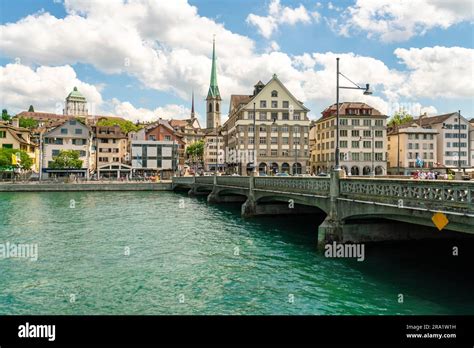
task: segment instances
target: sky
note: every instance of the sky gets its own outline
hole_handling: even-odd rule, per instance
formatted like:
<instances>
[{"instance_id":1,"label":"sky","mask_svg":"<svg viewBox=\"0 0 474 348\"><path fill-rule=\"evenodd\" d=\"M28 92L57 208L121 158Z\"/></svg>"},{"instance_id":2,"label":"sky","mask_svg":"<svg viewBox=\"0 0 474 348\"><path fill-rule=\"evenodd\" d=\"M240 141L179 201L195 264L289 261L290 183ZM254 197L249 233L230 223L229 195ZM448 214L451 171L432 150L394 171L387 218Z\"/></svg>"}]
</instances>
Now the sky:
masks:
<instances>
[{"instance_id":1,"label":"sky","mask_svg":"<svg viewBox=\"0 0 474 348\"><path fill-rule=\"evenodd\" d=\"M341 90L340 101L363 101L390 116L402 108L416 117L425 112L431 116L460 110L466 118L474 117L474 0L342 0L338 1L290 0L73 0L0 0L0 107L12 114L27 110L30 104L38 111L62 113L65 98L75 85L88 99L90 114L115 115L132 120L150 121L159 118L186 118L190 115L192 91L195 95L196 109L201 125L205 126L205 99L209 85L213 36L216 41L218 81L223 103L222 120L226 121L231 94L251 94L255 83L260 80L267 83L275 73L292 93L310 109L309 119L318 119L325 108L336 101L336 57L340 57L340 71L358 85L370 83L374 92L372 96L365 96L358 90ZM352 82L342 79L341 85L350 86Z\"/></svg>"}]
</instances>

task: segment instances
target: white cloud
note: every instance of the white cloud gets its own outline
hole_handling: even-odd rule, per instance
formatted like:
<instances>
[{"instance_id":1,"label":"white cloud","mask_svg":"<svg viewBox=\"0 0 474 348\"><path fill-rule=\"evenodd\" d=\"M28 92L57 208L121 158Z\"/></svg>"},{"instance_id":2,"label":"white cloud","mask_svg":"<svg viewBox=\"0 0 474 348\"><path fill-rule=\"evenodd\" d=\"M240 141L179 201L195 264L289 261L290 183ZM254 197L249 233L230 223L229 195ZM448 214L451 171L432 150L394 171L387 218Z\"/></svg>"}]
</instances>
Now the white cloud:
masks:
<instances>
[{"instance_id":1,"label":"white cloud","mask_svg":"<svg viewBox=\"0 0 474 348\"><path fill-rule=\"evenodd\" d=\"M89 103L89 111L94 112L103 101L100 93L97 87L83 82L78 79L73 68L68 65L53 67L42 66L35 69L19 64L8 64L0 69L0 96L1 104L15 112L27 110L31 103L38 112L42 110L51 112L62 113L63 111L65 98L72 90L74 86L78 87L79 91L86 97Z\"/></svg>"},{"instance_id":2,"label":"white cloud","mask_svg":"<svg viewBox=\"0 0 474 348\"><path fill-rule=\"evenodd\" d=\"M279 0L272 0L269 5L268 10L268 16L260 16L252 13L248 15L246 21L250 24L256 26L260 34L266 38L269 39L281 24L294 25L300 22L306 24L313 22L318 22L320 18L320 14L316 11L309 13L305 7L300 4L299 7L294 8L286 7L282 7Z\"/></svg>"},{"instance_id":3,"label":"white cloud","mask_svg":"<svg viewBox=\"0 0 474 348\"><path fill-rule=\"evenodd\" d=\"M181 105L173 104L169 104L152 110L145 108L138 108L134 106L129 102L122 102L113 97L111 104L112 102L113 109L113 114L123 117L130 120L137 121L135 120L146 121L154 121L159 118L168 119L182 119L189 118L191 113L190 109ZM199 118L199 113L195 115Z\"/></svg>"},{"instance_id":4,"label":"white cloud","mask_svg":"<svg viewBox=\"0 0 474 348\"><path fill-rule=\"evenodd\" d=\"M471 98L474 94L474 49L458 47L446 47L434 46L436 47L414 48L407 49L399 48L393 52L409 70L409 75L406 81L400 89L399 94L407 97L412 96L432 98Z\"/></svg>"},{"instance_id":5,"label":"white cloud","mask_svg":"<svg viewBox=\"0 0 474 348\"><path fill-rule=\"evenodd\" d=\"M468 59L472 59L472 49L450 48L399 49L394 52L402 64L402 69L389 68L380 60L351 53L306 53L294 57L280 51L277 43L272 41L268 50L261 54L256 51L254 42L248 38L231 32L212 20L198 15L196 8L181 0L167 2L138 0L125 3L119 0L103 2L68 0L66 4L68 15L61 19L46 13L29 16L17 22L0 26L0 48L4 56L21 58L25 64L45 65L24 76L25 81L31 80L34 87L39 69L57 69L66 66L70 71L59 79L60 73L42 74L44 80L51 79L38 94L31 92L29 82L24 82L21 88L16 88L15 74L9 73L8 96L2 93L3 103L23 109L37 100L38 105L49 105L48 85L60 84L62 90L51 89L52 100L62 100L75 83L90 100L99 104L101 86L79 85L75 73L69 64L79 63L88 64L105 73L125 73L138 79L137 87L170 92L189 100L192 88L197 98L204 98L208 88L211 62L212 34L217 34L218 78L220 90L225 103L231 94L249 94L257 80L267 82L274 72L297 98L313 108L312 115L316 115L335 100L335 64L337 55L341 58L341 71L358 83L370 82L375 91L374 96L365 97L358 91L342 90L341 100L363 100L379 108L383 112L392 110L395 103L404 98L415 104L418 97L436 97L451 98L458 95L468 98L472 96L472 71ZM106 111L145 118L160 111L138 108L125 101L106 101L100 107ZM272 1L268 12L280 14L284 12L278 2ZM189 116L185 108L175 113ZM449 93L440 93L444 89L452 89Z\"/></svg>"},{"instance_id":6,"label":"white cloud","mask_svg":"<svg viewBox=\"0 0 474 348\"><path fill-rule=\"evenodd\" d=\"M336 22L333 28L337 30L340 34L347 36L353 31L358 31L367 32L368 38L379 38L383 41L390 42L407 40L416 35L423 35L429 30L437 27L445 29L460 22L474 20L474 12L472 0L415 0L357 0L356 4L350 7L344 12L341 21Z\"/></svg>"}]
</instances>

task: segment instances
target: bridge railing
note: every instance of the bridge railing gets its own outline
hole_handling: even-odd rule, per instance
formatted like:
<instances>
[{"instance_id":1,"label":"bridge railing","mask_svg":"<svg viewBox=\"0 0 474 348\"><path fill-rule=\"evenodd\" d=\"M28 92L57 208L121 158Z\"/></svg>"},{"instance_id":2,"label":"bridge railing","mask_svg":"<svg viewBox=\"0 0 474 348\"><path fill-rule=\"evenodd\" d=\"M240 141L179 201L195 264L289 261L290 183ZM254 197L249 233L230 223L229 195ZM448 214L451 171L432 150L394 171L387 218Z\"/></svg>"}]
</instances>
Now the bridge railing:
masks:
<instances>
[{"instance_id":1,"label":"bridge railing","mask_svg":"<svg viewBox=\"0 0 474 348\"><path fill-rule=\"evenodd\" d=\"M218 185L231 186L247 188L249 188L250 183L249 185L250 178L248 177L242 177L222 176L218 176L217 179L217 183Z\"/></svg>"},{"instance_id":2,"label":"bridge railing","mask_svg":"<svg viewBox=\"0 0 474 348\"><path fill-rule=\"evenodd\" d=\"M294 178L282 177L255 177L255 189L262 189L286 192L291 192L311 194L322 195L329 195L330 187L330 182L329 178L309 177L298 177Z\"/></svg>"},{"instance_id":3,"label":"bridge railing","mask_svg":"<svg viewBox=\"0 0 474 348\"><path fill-rule=\"evenodd\" d=\"M343 178L340 183L340 196L346 198L350 198L363 201L370 201L395 204L405 206L424 207L422 208L467 212L471 213L474 212L474 182L434 180L430 181L407 180L385 179L373 179Z\"/></svg>"},{"instance_id":4,"label":"bridge railing","mask_svg":"<svg viewBox=\"0 0 474 348\"><path fill-rule=\"evenodd\" d=\"M172 178L173 185L174 184L184 184L189 185L193 183L194 181L194 177L189 176L187 177L176 177L176 176Z\"/></svg>"},{"instance_id":5,"label":"bridge railing","mask_svg":"<svg viewBox=\"0 0 474 348\"><path fill-rule=\"evenodd\" d=\"M201 184L211 184L211 186L214 182L214 177L212 176L197 176L195 177L196 181L194 182Z\"/></svg>"}]
</instances>

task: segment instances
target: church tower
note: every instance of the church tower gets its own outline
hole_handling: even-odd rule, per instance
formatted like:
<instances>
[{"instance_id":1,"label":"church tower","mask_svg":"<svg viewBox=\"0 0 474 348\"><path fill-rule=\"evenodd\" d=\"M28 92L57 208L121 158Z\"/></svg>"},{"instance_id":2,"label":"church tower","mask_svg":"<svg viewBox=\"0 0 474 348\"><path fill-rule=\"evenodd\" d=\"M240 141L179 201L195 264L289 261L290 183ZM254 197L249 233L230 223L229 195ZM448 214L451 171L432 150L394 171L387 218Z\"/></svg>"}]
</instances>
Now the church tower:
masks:
<instances>
[{"instance_id":1,"label":"church tower","mask_svg":"<svg viewBox=\"0 0 474 348\"><path fill-rule=\"evenodd\" d=\"M211 76L209 89L206 101L207 122L206 127L209 129L215 129L221 126L221 99L219 90L217 82L217 68L216 64L215 43L215 38L213 41L212 65L211 70Z\"/></svg>"},{"instance_id":2,"label":"church tower","mask_svg":"<svg viewBox=\"0 0 474 348\"><path fill-rule=\"evenodd\" d=\"M78 91L77 87L74 87L73 91L69 94L66 98L65 104L66 106L63 112L66 115L79 116L83 116L88 115L87 102L86 98Z\"/></svg>"}]
</instances>

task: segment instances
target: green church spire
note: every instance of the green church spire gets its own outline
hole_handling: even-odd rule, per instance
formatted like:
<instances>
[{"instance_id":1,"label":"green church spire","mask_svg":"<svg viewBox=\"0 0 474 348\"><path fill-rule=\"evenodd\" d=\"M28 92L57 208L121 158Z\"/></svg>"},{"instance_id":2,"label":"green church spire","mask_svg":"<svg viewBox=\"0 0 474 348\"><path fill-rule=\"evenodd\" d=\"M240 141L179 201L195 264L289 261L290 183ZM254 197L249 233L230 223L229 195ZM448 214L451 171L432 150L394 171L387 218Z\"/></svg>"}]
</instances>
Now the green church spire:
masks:
<instances>
[{"instance_id":1,"label":"green church spire","mask_svg":"<svg viewBox=\"0 0 474 348\"><path fill-rule=\"evenodd\" d=\"M215 37L213 40L213 46L212 63L211 74L210 85L208 93L208 98L220 98L220 94L217 82L217 68L216 64L215 43Z\"/></svg>"}]
</instances>

